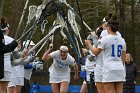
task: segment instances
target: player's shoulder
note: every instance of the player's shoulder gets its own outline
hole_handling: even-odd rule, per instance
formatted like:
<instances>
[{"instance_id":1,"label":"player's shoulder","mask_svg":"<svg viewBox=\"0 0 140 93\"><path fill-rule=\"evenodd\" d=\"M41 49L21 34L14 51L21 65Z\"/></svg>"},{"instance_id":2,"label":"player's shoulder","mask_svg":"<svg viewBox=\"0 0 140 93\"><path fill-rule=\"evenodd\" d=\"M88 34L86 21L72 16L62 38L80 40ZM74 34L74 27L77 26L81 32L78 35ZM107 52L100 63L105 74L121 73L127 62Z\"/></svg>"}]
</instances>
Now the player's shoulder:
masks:
<instances>
[{"instance_id":1,"label":"player's shoulder","mask_svg":"<svg viewBox=\"0 0 140 93\"><path fill-rule=\"evenodd\" d=\"M71 56L68 52L67 56L69 60L75 60L73 56Z\"/></svg>"},{"instance_id":2,"label":"player's shoulder","mask_svg":"<svg viewBox=\"0 0 140 93\"><path fill-rule=\"evenodd\" d=\"M59 50L57 50L50 53L51 56L56 56L60 54Z\"/></svg>"},{"instance_id":3,"label":"player's shoulder","mask_svg":"<svg viewBox=\"0 0 140 93\"><path fill-rule=\"evenodd\" d=\"M123 43L125 43L125 39L119 36L118 35L119 40Z\"/></svg>"},{"instance_id":4,"label":"player's shoulder","mask_svg":"<svg viewBox=\"0 0 140 93\"><path fill-rule=\"evenodd\" d=\"M102 31L100 36L103 37L108 35L108 31L106 30L104 30Z\"/></svg>"}]
</instances>

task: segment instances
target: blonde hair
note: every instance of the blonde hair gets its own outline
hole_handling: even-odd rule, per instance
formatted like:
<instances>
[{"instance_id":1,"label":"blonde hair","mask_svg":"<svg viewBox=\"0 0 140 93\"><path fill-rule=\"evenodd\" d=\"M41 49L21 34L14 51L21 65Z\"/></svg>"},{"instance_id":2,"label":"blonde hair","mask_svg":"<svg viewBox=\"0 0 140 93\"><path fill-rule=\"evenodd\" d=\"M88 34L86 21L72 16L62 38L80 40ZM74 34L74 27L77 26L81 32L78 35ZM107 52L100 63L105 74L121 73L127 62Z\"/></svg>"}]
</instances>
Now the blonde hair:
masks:
<instances>
[{"instance_id":1,"label":"blonde hair","mask_svg":"<svg viewBox=\"0 0 140 93\"><path fill-rule=\"evenodd\" d=\"M130 61L134 61L130 53L125 53L128 54L130 57Z\"/></svg>"}]
</instances>

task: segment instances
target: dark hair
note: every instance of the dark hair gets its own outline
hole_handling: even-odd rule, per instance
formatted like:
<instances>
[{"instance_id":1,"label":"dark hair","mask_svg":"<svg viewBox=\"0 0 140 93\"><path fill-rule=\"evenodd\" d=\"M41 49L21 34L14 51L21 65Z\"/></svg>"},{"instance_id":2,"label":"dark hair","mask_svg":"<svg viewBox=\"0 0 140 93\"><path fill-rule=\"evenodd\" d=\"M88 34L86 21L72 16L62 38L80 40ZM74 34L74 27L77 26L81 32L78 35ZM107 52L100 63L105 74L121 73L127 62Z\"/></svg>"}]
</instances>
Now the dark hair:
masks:
<instances>
[{"instance_id":1,"label":"dark hair","mask_svg":"<svg viewBox=\"0 0 140 93\"><path fill-rule=\"evenodd\" d=\"M104 29L100 26L101 27L97 28L95 32L99 39L101 33L103 30Z\"/></svg>"},{"instance_id":2,"label":"dark hair","mask_svg":"<svg viewBox=\"0 0 140 93\"><path fill-rule=\"evenodd\" d=\"M2 17L0 20L0 30L4 32L6 31L4 30L2 29L5 29L7 26L9 29L9 24L7 23L6 18Z\"/></svg>"},{"instance_id":3,"label":"dark hair","mask_svg":"<svg viewBox=\"0 0 140 93\"><path fill-rule=\"evenodd\" d=\"M108 20L108 25L113 32L114 32L118 31L119 23L117 20L117 16L115 15L111 17L112 18Z\"/></svg>"},{"instance_id":4,"label":"dark hair","mask_svg":"<svg viewBox=\"0 0 140 93\"><path fill-rule=\"evenodd\" d=\"M106 22L110 21L108 20L111 19L112 15L112 13L110 13L105 17L103 18L106 20L103 20L103 23Z\"/></svg>"}]
</instances>

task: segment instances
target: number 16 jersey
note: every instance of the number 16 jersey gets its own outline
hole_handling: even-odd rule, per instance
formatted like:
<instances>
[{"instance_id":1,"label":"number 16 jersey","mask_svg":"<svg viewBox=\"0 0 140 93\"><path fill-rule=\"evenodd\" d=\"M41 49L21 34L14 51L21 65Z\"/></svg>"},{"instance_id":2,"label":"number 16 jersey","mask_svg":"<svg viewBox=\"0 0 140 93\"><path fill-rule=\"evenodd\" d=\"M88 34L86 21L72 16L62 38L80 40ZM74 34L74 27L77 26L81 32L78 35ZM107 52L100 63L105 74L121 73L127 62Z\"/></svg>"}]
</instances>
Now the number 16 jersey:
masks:
<instances>
[{"instance_id":1,"label":"number 16 jersey","mask_svg":"<svg viewBox=\"0 0 140 93\"><path fill-rule=\"evenodd\" d=\"M117 35L109 35L107 36L102 38L98 43L98 48L102 49L103 53L103 77L102 82L110 82L125 81L125 68L122 61L121 57L122 53L122 51L126 51L126 44L123 38Z\"/></svg>"}]
</instances>

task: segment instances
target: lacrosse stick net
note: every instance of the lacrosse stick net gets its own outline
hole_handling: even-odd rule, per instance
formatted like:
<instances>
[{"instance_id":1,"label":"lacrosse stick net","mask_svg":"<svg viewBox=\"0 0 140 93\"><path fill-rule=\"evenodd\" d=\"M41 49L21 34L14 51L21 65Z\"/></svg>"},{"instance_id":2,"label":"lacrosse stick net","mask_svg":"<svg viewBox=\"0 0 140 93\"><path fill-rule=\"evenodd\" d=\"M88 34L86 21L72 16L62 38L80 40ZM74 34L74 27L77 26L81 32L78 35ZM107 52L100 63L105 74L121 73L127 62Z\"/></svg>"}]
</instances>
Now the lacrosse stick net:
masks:
<instances>
[{"instance_id":1,"label":"lacrosse stick net","mask_svg":"<svg viewBox=\"0 0 140 93\"><path fill-rule=\"evenodd\" d=\"M22 35L24 35L24 34L26 31L28 26L30 25L31 21L31 19L32 21L35 16L37 10L37 6L33 5L31 5L30 7L29 5L29 10L28 19L26 23L26 26L25 27Z\"/></svg>"}]
</instances>

